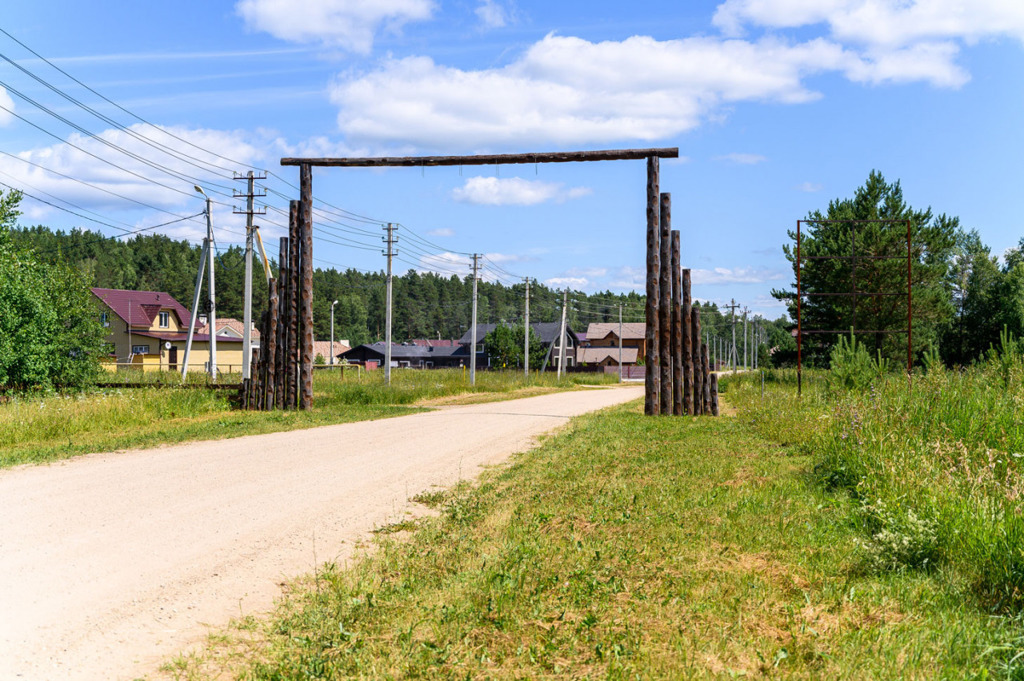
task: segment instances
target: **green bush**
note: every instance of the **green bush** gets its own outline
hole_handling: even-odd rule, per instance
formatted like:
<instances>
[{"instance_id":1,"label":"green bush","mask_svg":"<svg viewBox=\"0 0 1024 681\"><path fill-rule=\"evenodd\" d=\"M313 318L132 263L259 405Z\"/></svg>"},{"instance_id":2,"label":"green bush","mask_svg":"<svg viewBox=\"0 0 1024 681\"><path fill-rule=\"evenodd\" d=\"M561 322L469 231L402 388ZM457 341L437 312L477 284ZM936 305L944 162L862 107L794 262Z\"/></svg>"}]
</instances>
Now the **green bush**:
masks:
<instances>
[{"instance_id":1,"label":"green bush","mask_svg":"<svg viewBox=\"0 0 1024 681\"><path fill-rule=\"evenodd\" d=\"M85 278L74 268L61 264L43 264L29 251L17 248L11 241L8 230L18 214L15 208L20 195L0 197L0 391L54 390L79 389L93 383L99 371L99 360L103 353L105 332L99 321L97 309Z\"/></svg>"}]
</instances>

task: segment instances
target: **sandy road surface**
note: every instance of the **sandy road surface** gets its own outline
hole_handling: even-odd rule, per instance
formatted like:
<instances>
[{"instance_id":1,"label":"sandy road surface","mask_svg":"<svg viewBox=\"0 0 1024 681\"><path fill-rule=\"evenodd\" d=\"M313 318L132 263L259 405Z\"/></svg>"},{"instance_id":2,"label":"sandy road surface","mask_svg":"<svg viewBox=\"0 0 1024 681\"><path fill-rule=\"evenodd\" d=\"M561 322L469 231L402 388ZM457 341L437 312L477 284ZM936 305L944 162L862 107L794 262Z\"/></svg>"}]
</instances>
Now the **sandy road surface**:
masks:
<instances>
[{"instance_id":1,"label":"sandy road surface","mask_svg":"<svg viewBox=\"0 0 1024 681\"><path fill-rule=\"evenodd\" d=\"M452 408L398 418L139 451L92 455L52 465L0 471L0 679L132 679L154 670L165 658L200 638L208 626L226 623L231 616L262 612L271 606L283 579L310 571L315 564L347 557L354 542L375 527L397 519L409 505L408 498L433 485L449 485L530 446L536 435L562 425L568 417L640 397L643 388L631 386L581 391Z\"/></svg>"}]
</instances>

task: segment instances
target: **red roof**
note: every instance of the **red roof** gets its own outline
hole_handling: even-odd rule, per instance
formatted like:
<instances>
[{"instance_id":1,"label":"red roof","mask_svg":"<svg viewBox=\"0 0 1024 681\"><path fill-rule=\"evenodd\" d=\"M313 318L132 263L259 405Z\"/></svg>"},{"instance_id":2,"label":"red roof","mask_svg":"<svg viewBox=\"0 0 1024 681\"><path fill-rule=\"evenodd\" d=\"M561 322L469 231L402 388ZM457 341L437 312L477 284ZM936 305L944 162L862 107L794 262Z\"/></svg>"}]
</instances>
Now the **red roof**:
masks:
<instances>
[{"instance_id":1,"label":"red roof","mask_svg":"<svg viewBox=\"0 0 1024 681\"><path fill-rule=\"evenodd\" d=\"M187 341L187 331L183 332L164 332L142 331L134 330L131 335L175 342L183 342ZM193 333L193 342L208 342L210 338L208 333ZM243 339L238 338L218 336L217 339L218 344L227 342L230 343L242 343Z\"/></svg>"},{"instance_id":2,"label":"red roof","mask_svg":"<svg viewBox=\"0 0 1024 681\"><path fill-rule=\"evenodd\" d=\"M92 288L92 293L109 306L114 313L123 320L133 325L142 325L151 326L161 309L168 309L174 312L178 318L179 325L187 327L187 323L190 319L190 312L176 300L166 292L140 291L97 288Z\"/></svg>"}]
</instances>

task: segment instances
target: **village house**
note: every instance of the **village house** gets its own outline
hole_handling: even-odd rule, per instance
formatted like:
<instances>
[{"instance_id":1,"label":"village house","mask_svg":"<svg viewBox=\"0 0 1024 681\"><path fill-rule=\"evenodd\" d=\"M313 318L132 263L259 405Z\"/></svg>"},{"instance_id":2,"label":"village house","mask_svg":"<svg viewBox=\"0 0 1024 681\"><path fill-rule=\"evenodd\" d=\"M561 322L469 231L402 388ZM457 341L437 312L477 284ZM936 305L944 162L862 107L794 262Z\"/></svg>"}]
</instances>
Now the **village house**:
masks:
<instances>
[{"instance_id":1,"label":"village house","mask_svg":"<svg viewBox=\"0 0 1024 681\"><path fill-rule=\"evenodd\" d=\"M560 349L559 340L561 326L559 322L541 322L530 324L531 328L539 339L546 351L545 368L556 370L558 366ZM476 350L477 368L485 368L489 366L484 340L487 335L496 328L497 324L477 324ZM566 330L566 368L574 366L576 359L576 349L579 344L579 340L575 332L567 325ZM471 342L471 329L458 340L461 347L460 356L468 360ZM531 367L537 369L542 367Z\"/></svg>"},{"instance_id":2,"label":"village house","mask_svg":"<svg viewBox=\"0 0 1024 681\"><path fill-rule=\"evenodd\" d=\"M92 293L96 296L101 322L108 330L107 340L112 346L112 352L105 365L107 369L134 368L149 371L164 370L180 372L187 340L190 312L175 299L165 292L139 291L93 288ZM236 373L242 370L242 338L224 330L218 322L217 345L217 366L220 373ZM210 357L210 337L208 332L193 334L189 371L207 371ZM197 323L196 330L206 326L206 320L202 318L202 324Z\"/></svg>"},{"instance_id":3,"label":"village house","mask_svg":"<svg viewBox=\"0 0 1024 681\"><path fill-rule=\"evenodd\" d=\"M455 354L463 348L456 345L427 345L408 342L400 344L393 343L391 350L392 366L396 368L434 368L467 366L465 354L461 358ZM370 369L384 366L386 346L386 342L377 342L358 346L341 354L340 358L345 362L362 365Z\"/></svg>"},{"instance_id":4,"label":"village house","mask_svg":"<svg viewBox=\"0 0 1024 681\"><path fill-rule=\"evenodd\" d=\"M591 323L586 331L587 347L581 347L577 353L577 361L581 364L608 366L619 366L619 345L620 323L615 323ZM621 327L622 345L622 366L635 365L643 361L645 354L645 323L623 323Z\"/></svg>"}]
</instances>

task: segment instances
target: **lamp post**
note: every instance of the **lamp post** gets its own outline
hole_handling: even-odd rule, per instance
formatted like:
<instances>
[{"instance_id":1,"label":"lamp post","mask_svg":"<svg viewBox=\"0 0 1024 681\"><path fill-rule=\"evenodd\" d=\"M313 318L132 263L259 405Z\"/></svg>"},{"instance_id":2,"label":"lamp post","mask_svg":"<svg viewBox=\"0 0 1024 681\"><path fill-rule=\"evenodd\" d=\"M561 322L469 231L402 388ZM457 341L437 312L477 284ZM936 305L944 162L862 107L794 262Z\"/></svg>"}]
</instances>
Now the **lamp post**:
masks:
<instances>
[{"instance_id":1,"label":"lamp post","mask_svg":"<svg viewBox=\"0 0 1024 681\"><path fill-rule=\"evenodd\" d=\"M217 374L216 355L216 324L214 270L214 260L215 256L212 226L211 200L199 185L194 185L195 191L203 195L206 199L206 207L205 212L207 227L207 233L203 243L203 248L198 269L192 307L192 311L186 344L182 373L183 381L188 368L198 309L199 296L205 267L208 262L209 274L209 316L208 321L209 327L209 357L208 368L211 379L215 382Z\"/></svg>"},{"instance_id":2,"label":"lamp post","mask_svg":"<svg viewBox=\"0 0 1024 681\"><path fill-rule=\"evenodd\" d=\"M331 305L330 312L331 310L331 319L330 354L331 356L330 361L330 365L333 365L335 362L334 343L334 309L335 305L340 301L334 300Z\"/></svg>"}]
</instances>

